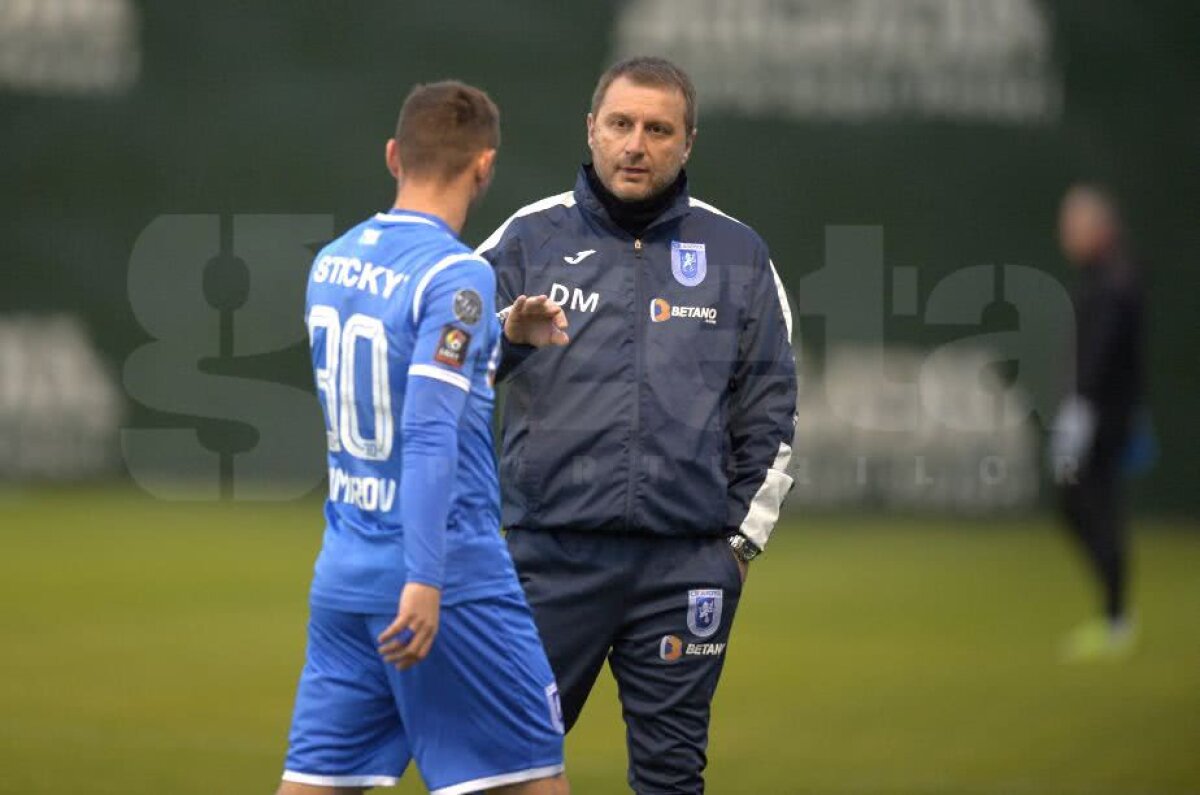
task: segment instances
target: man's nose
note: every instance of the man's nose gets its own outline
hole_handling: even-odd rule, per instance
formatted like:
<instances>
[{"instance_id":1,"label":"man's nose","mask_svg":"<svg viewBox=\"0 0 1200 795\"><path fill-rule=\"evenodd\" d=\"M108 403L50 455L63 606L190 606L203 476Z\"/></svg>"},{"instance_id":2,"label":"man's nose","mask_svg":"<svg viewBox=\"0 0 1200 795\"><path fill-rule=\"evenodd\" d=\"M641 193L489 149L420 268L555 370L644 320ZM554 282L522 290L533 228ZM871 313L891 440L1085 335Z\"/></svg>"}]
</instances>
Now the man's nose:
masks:
<instances>
[{"instance_id":1,"label":"man's nose","mask_svg":"<svg viewBox=\"0 0 1200 795\"><path fill-rule=\"evenodd\" d=\"M625 141L625 154L633 156L639 156L645 153L645 132L641 125L637 125Z\"/></svg>"}]
</instances>

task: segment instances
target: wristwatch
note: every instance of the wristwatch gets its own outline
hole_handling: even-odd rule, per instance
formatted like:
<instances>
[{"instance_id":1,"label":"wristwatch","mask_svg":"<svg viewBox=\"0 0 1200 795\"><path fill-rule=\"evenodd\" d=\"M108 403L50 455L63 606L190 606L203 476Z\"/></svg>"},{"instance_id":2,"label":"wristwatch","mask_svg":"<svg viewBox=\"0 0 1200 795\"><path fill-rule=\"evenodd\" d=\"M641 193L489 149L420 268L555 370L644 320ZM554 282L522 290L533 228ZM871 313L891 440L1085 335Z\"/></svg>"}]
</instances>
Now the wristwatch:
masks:
<instances>
[{"instance_id":1,"label":"wristwatch","mask_svg":"<svg viewBox=\"0 0 1200 795\"><path fill-rule=\"evenodd\" d=\"M736 557L741 561L748 564L760 554L761 550L745 536L739 533L728 537L728 542Z\"/></svg>"}]
</instances>

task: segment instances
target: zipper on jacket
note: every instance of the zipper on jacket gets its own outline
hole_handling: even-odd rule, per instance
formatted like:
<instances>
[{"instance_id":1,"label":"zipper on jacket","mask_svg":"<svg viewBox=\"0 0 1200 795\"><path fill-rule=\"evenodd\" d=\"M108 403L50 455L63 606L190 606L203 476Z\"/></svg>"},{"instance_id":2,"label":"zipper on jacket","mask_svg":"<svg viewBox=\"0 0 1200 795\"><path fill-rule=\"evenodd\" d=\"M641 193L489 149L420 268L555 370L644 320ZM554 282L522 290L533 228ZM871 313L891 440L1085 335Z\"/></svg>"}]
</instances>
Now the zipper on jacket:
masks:
<instances>
[{"instance_id":1,"label":"zipper on jacket","mask_svg":"<svg viewBox=\"0 0 1200 795\"><path fill-rule=\"evenodd\" d=\"M633 247L636 255L635 272L634 319L633 327L635 340L634 345L635 363L633 391L634 399L631 428L629 472L627 484L626 529L631 531L635 525L634 518L635 491L638 471L637 458L640 447L639 443L640 429L640 407L641 399L643 359L643 320L638 307L641 297L642 240L636 238Z\"/></svg>"}]
</instances>

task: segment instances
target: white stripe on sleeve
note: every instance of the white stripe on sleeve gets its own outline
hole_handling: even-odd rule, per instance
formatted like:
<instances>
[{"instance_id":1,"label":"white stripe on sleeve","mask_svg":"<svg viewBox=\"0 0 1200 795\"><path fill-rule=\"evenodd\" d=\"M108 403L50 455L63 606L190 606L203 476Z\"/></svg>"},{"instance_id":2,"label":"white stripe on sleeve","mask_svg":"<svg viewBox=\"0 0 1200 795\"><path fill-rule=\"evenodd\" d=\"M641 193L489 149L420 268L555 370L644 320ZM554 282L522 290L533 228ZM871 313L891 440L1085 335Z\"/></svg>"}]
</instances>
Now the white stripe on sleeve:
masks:
<instances>
[{"instance_id":1,"label":"white stripe on sleeve","mask_svg":"<svg viewBox=\"0 0 1200 795\"><path fill-rule=\"evenodd\" d=\"M783 284L772 261L768 260L770 268L775 285L782 315L784 320L788 341L791 342L793 334L793 317Z\"/></svg>"},{"instance_id":2,"label":"white stripe on sleeve","mask_svg":"<svg viewBox=\"0 0 1200 795\"><path fill-rule=\"evenodd\" d=\"M489 236L476 250L475 254L481 254L495 247L499 242L513 221L518 218L547 210L557 206L571 207L575 205L574 193L569 191L545 198L520 208Z\"/></svg>"},{"instance_id":3,"label":"white stripe on sleeve","mask_svg":"<svg viewBox=\"0 0 1200 795\"><path fill-rule=\"evenodd\" d=\"M437 262L423 275L414 292L413 301L413 322L419 322L421 300L424 292L430 282L439 272L460 262L468 260L475 260L487 265L486 261L471 253L460 253L445 257Z\"/></svg>"},{"instance_id":4,"label":"white stripe on sleeve","mask_svg":"<svg viewBox=\"0 0 1200 795\"><path fill-rule=\"evenodd\" d=\"M452 385L466 392L470 391L470 381L466 376L448 371L429 364L412 364L407 371L410 376L417 376L431 378Z\"/></svg>"},{"instance_id":5,"label":"white stripe on sleeve","mask_svg":"<svg viewBox=\"0 0 1200 795\"><path fill-rule=\"evenodd\" d=\"M787 467L793 450L786 440L781 443L774 461L758 490L750 502L749 509L738 531L747 538L761 550L765 548L779 516L781 506L793 483L793 478L787 474Z\"/></svg>"},{"instance_id":6,"label":"white stripe on sleeve","mask_svg":"<svg viewBox=\"0 0 1200 795\"><path fill-rule=\"evenodd\" d=\"M793 478L786 473L792 453L790 438L781 442L772 466L767 470L764 480L752 499L739 531L760 549L764 549L778 519L781 506L793 483ZM784 288L772 261L768 260L786 330L789 346L792 338L793 318ZM700 208L729 219L744 226L743 222L729 215L712 205L692 197L689 201L690 206Z\"/></svg>"}]
</instances>

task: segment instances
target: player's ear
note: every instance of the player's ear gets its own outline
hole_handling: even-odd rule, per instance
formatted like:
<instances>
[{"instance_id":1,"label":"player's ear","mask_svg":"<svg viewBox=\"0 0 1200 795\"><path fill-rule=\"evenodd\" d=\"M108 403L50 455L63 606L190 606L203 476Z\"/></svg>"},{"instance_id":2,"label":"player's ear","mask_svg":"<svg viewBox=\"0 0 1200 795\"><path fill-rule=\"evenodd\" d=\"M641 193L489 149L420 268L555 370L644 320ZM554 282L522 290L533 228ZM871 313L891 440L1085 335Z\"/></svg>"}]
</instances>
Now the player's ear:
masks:
<instances>
[{"instance_id":1,"label":"player's ear","mask_svg":"<svg viewBox=\"0 0 1200 795\"><path fill-rule=\"evenodd\" d=\"M397 142L393 137L387 141L385 148L385 159L389 172L399 181L402 171L400 161Z\"/></svg>"},{"instance_id":2,"label":"player's ear","mask_svg":"<svg viewBox=\"0 0 1200 795\"><path fill-rule=\"evenodd\" d=\"M593 113L589 112L586 117L586 132L587 144L590 148L594 148L594 132L596 119Z\"/></svg>"},{"instance_id":3,"label":"player's ear","mask_svg":"<svg viewBox=\"0 0 1200 795\"><path fill-rule=\"evenodd\" d=\"M482 185L489 182L494 171L497 154L497 149L485 149L477 156L475 165L476 183Z\"/></svg>"},{"instance_id":4,"label":"player's ear","mask_svg":"<svg viewBox=\"0 0 1200 795\"><path fill-rule=\"evenodd\" d=\"M476 202L485 194L490 186L494 171L495 161L497 153L496 149L488 149L479 153L476 157L471 171L474 181L474 191L471 201Z\"/></svg>"},{"instance_id":5,"label":"player's ear","mask_svg":"<svg viewBox=\"0 0 1200 795\"><path fill-rule=\"evenodd\" d=\"M682 163L686 164L690 156L699 129L694 126L685 137L685 145L683 154Z\"/></svg>"}]
</instances>

